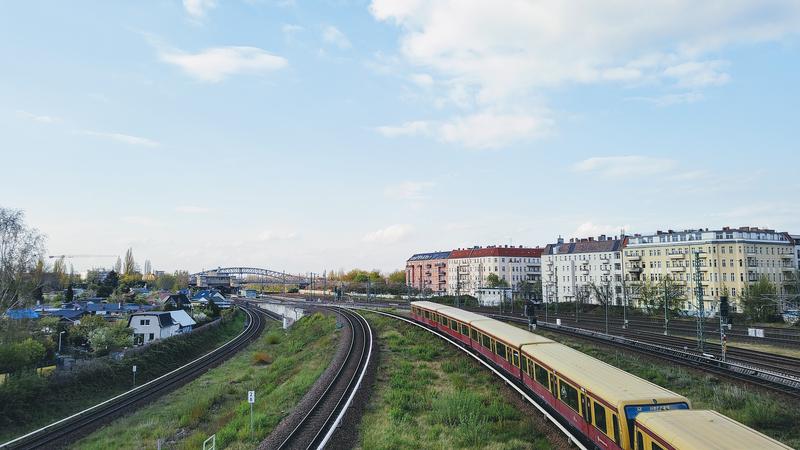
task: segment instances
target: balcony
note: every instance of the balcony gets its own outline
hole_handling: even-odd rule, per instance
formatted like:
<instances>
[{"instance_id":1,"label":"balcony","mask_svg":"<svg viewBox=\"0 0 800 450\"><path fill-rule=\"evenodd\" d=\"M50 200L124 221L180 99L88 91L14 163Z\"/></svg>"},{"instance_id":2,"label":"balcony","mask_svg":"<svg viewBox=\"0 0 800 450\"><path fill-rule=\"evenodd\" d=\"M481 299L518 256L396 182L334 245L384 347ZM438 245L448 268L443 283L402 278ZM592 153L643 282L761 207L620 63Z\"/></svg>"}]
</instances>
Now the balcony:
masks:
<instances>
[{"instance_id":1,"label":"balcony","mask_svg":"<svg viewBox=\"0 0 800 450\"><path fill-rule=\"evenodd\" d=\"M781 266L781 270L784 272L793 272L795 271L795 267L793 265L789 264L784 264Z\"/></svg>"},{"instance_id":2,"label":"balcony","mask_svg":"<svg viewBox=\"0 0 800 450\"><path fill-rule=\"evenodd\" d=\"M633 255L629 256L627 256L624 258L630 261L641 261L641 256L637 255Z\"/></svg>"},{"instance_id":3,"label":"balcony","mask_svg":"<svg viewBox=\"0 0 800 450\"><path fill-rule=\"evenodd\" d=\"M636 267L631 267L629 270L629 272L637 273L641 273L643 270L643 268L642 267L634 266Z\"/></svg>"},{"instance_id":4,"label":"balcony","mask_svg":"<svg viewBox=\"0 0 800 450\"><path fill-rule=\"evenodd\" d=\"M673 266L668 268L668 270L671 272L681 272L685 271L686 268L683 266Z\"/></svg>"},{"instance_id":5,"label":"balcony","mask_svg":"<svg viewBox=\"0 0 800 450\"><path fill-rule=\"evenodd\" d=\"M670 259L683 259L685 258L685 254L684 253L680 253L674 252L676 253L669 253L668 255Z\"/></svg>"},{"instance_id":6,"label":"balcony","mask_svg":"<svg viewBox=\"0 0 800 450\"><path fill-rule=\"evenodd\" d=\"M784 253L786 254L782 254L781 257L783 259L790 260L794 259L794 255L790 253Z\"/></svg>"}]
</instances>

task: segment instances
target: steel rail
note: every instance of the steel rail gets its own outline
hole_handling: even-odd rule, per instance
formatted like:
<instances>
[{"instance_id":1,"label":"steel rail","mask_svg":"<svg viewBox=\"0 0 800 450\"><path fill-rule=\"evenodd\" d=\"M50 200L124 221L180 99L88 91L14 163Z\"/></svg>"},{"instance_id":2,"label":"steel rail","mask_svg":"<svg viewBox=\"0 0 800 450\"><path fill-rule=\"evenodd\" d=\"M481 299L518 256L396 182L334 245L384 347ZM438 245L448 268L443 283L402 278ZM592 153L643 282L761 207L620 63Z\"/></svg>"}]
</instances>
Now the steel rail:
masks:
<instances>
[{"instance_id":1,"label":"steel rail","mask_svg":"<svg viewBox=\"0 0 800 450\"><path fill-rule=\"evenodd\" d=\"M41 447L60 441L70 441L70 436L79 431L83 432L102 421L111 417L135 404L183 384L205 372L208 368L234 354L262 332L264 324L261 318L261 311L239 306L248 316L248 323L243 331L221 346L197 358L150 381L76 413L4 443L0 444L0 448L28 449Z\"/></svg>"},{"instance_id":2,"label":"steel rail","mask_svg":"<svg viewBox=\"0 0 800 450\"><path fill-rule=\"evenodd\" d=\"M477 355L471 350L437 330L432 329L407 318L389 313L362 307L352 307L349 309L355 309L369 312L381 315L405 322L418 327L431 333L448 342L461 350L486 367L513 389L515 390L537 409L565 435L571 444L582 450L587 450L583 440L577 437L563 424L537 401L518 385L517 382L510 379L503 373Z\"/></svg>"}]
</instances>

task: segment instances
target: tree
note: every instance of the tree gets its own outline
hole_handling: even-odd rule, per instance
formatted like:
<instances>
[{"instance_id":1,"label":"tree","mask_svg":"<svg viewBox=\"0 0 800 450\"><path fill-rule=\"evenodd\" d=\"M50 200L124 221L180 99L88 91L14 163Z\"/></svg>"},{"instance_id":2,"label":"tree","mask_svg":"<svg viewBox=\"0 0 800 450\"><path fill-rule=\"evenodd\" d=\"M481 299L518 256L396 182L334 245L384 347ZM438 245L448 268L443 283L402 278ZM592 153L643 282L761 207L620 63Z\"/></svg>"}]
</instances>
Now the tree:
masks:
<instances>
[{"instance_id":1,"label":"tree","mask_svg":"<svg viewBox=\"0 0 800 450\"><path fill-rule=\"evenodd\" d=\"M123 274L128 275L132 274L136 272L136 265L134 257L132 252L132 248L128 248L125 255L123 266Z\"/></svg>"},{"instance_id":2,"label":"tree","mask_svg":"<svg viewBox=\"0 0 800 450\"><path fill-rule=\"evenodd\" d=\"M775 313L777 301L776 296L777 291L776 286L772 283L763 275L757 282L746 287L740 297L740 301L746 315L755 321L766 321Z\"/></svg>"},{"instance_id":3,"label":"tree","mask_svg":"<svg viewBox=\"0 0 800 450\"><path fill-rule=\"evenodd\" d=\"M175 281L172 288L175 292L181 289L188 288L189 284L189 273L186 271L178 270L174 272Z\"/></svg>"},{"instance_id":4,"label":"tree","mask_svg":"<svg viewBox=\"0 0 800 450\"><path fill-rule=\"evenodd\" d=\"M100 327L91 330L88 335L88 342L97 355L102 355L128 347L133 346L133 339L132 330L123 323L118 323L110 326Z\"/></svg>"},{"instance_id":5,"label":"tree","mask_svg":"<svg viewBox=\"0 0 800 450\"><path fill-rule=\"evenodd\" d=\"M389 274L388 278L388 282L392 284L405 284L405 271L399 270L393 272Z\"/></svg>"},{"instance_id":6,"label":"tree","mask_svg":"<svg viewBox=\"0 0 800 450\"><path fill-rule=\"evenodd\" d=\"M119 285L119 278L117 272L112 270L107 274L105 278L98 287L96 292L97 296L102 297L109 297Z\"/></svg>"},{"instance_id":7,"label":"tree","mask_svg":"<svg viewBox=\"0 0 800 450\"><path fill-rule=\"evenodd\" d=\"M505 279L501 279L497 274L492 273L486 277L486 281L487 287L493 288L504 287L508 287L508 283Z\"/></svg>"},{"instance_id":8,"label":"tree","mask_svg":"<svg viewBox=\"0 0 800 450\"><path fill-rule=\"evenodd\" d=\"M671 277L667 276L663 280L656 282L652 282L648 280L638 283L633 283L629 285L633 297L637 299L638 306L644 310L649 314L663 314L664 308L664 302L666 298L668 312L673 315L679 311L686 300L685 292L684 288L676 283Z\"/></svg>"},{"instance_id":9,"label":"tree","mask_svg":"<svg viewBox=\"0 0 800 450\"><path fill-rule=\"evenodd\" d=\"M598 304L603 305L613 305L614 293L609 282L601 285L596 283L593 281L588 284L588 290L590 294L594 297Z\"/></svg>"},{"instance_id":10,"label":"tree","mask_svg":"<svg viewBox=\"0 0 800 450\"><path fill-rule=\"evenodd\" d=\"M0 346L0 373L10 373L25 369L34 368L37 363L42 360L45 355L45 348L43 344L31 338L28 338L23 341Z\"/></svg>"},{"instance_id":11,"label":"tree","mask_svg":"<svg viewBox=\"0 0 800 450\"><path fill-rule=\"evenodd\" d=\"M120 258L118 257L116 261L113 269L117 274L122 273L122 262Z\"/></svg>"},{"instance_id":12,"label":"tree","mask_svg":"<svg viewBox=\"0 0 800 450\"><path fill-rule=\"evenodd\" d=\"M23 302L26 298L30 298L33 291L37 286L31 282L30 274L44 254L44 236L35 229L28 227L24 220L24 215L21 211L8 209L0 207L0 308L9 309L16 304Z\"/></svg>"},{"instance_id":13,"label":"tree","mask_svg":"<svg viewBox=\"0 0 800 450\"><path fill-rule=\"evenodd\" d=\"M158 277L155 281L155 285L156 289L161 290L172 290L176 282L176 277L171 274L163 274Z\"/></svg>"},{"instance_id":14,"label":"tree","mask_svg":"<svg viewBox=\"0 0 800 450\"><path fill-rule=\"evenodd\" d=\"M69 303L73 301L74 299L74 293L73 288L71 283L70 283L67 288L65 295L65 302Z\"/></svg>"},{"instance_id":15,"label":"tree","mask_svg":"<svg viewBox=\"0 0 800 450\"><path fill-rule=\"evenodd\" d=\"M147 275L152 273L152 269L150 260L148 259L146 259L144 265L143 272L146 276Z\"/></svg>"}]
</instances>

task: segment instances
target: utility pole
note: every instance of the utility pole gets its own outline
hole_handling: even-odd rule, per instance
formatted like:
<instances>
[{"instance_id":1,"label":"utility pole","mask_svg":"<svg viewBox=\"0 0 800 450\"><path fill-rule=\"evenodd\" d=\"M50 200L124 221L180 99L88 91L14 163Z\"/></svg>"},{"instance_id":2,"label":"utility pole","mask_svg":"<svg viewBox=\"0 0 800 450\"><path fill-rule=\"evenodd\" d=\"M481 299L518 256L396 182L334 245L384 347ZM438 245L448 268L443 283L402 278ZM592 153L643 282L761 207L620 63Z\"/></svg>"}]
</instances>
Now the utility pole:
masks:
<instances>
[{"instance_id":1,"label":"utility pole","mask_svg":"<svg viewBox=\"0 0 800 450\"><path fill-rule=\"evenodd\" d=\"M664 303L664 336L668 335L668 315L667 317L668 309L668 304L667 283L666 276L663 281L664 281L663 285Z\"/></svg>"},{"instance_id":2,"label":"utility pole","mask_svg":"<svg viewBox=\"0 0 800 450\"><path fill-rule=\"evenodd\" d=\"M694 275L695 281L695 298L698 303L697 332L698 348L701 352L704 351L704 318L705 314L704 303L704 297L702 283L701 263L700 258L701 250L694 250L694 259L693 263L695 271Z\"/></svg>"},{"instance_id":3,"label":"utility pole","mask_svg":"<svg viewBox=\"0 0 800 450\"><path fill-rule=\"evenodd\" d=\"M626 286L626 272L624 252L625 244L625 233L624 229L621 229L620 236L620 251L621 257L620 261L622 269L622 284L623 306L623 329L627 329L628 325L627 314L627 304L628 302Z\"/></svg>"}]
</instances>

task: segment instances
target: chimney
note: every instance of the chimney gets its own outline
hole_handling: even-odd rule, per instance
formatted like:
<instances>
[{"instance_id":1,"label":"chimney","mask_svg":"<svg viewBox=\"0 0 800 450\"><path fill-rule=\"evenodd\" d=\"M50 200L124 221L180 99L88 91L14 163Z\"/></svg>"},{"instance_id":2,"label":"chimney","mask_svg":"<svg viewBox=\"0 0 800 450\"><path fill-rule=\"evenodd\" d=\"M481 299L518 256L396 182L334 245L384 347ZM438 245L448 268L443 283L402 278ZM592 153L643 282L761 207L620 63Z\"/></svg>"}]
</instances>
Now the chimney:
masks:
<instances>
[{"instance_id":1,"label":"chimney","mask_svg":"<svg viewBox=\"0 0 800 450\"><path fill-rule=\"evenodd\" d=\"M590 242L594 241L594 237L589 237L588 240Z\"/></svg>"},{"instance_id":2,"label":"chimney","mask_svg":"<svg viewBox=\"0 0 800 450\"><path fill-rule=\"evenodd\" d=\"M606 240L606 236L607 235L603 234L599 236L598 240L601 241Z\"/></svg>"}]
</instances>

